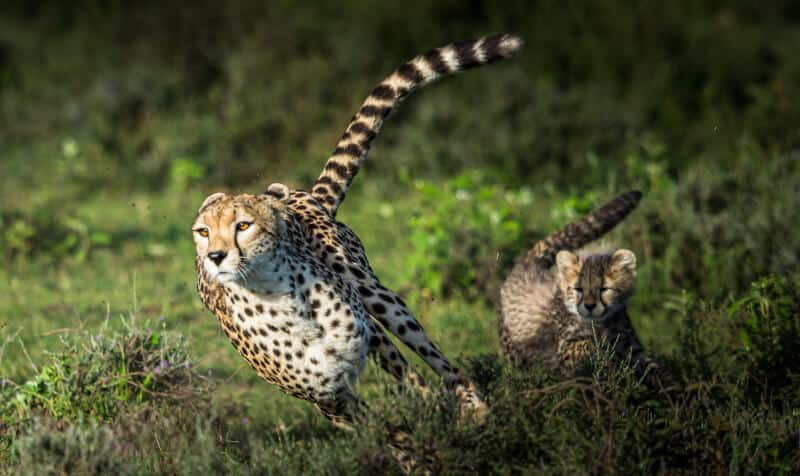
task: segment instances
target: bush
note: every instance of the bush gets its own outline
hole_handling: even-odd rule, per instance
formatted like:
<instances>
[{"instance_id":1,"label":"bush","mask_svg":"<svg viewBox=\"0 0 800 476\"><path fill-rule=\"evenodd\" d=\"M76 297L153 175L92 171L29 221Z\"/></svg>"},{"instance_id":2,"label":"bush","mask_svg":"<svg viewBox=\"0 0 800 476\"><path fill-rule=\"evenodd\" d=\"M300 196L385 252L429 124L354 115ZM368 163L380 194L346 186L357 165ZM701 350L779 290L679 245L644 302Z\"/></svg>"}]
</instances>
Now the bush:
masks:
<instances>
[{"instance_id":1,"label":"bush","mask_svg":"<svg viewBox=\"0 0 800 476\"><path fill-rule=\"evenodd\" d=\"M771 276L752 283L750 292L729 306L729 314L733 324L738 330L740 345L734 352L734 356L742 361L751 395L758 398L765 398L780 405L785 405L789 408L800 409L800 319L800 285L788 279Z\"/></svg>"},{"instance_id":2,"label":"bush","mask_svg":"<svg viewBox=\"0 0 800 476\"><path fill-rule=\"evenodd\" d=\"M534 191L527 187L510 190L476 170L471 170L446 181L435 184L421 180L405 181L417 190L421 198L420 210L425 210L412 219L410 241L413 251L406 261L409 270L406 279L416 284L423 293L446 296L454 292L468 298L484 297L493 300L505 275L518 257L538 240L558 228L540 227L542 223L566 223L588 212L597 201L595 194L572 196L560 203L553 204L547 191ZM543 216L538 210L553 210Z\"/></svg>"},{"instance_id":3,"label":"bush","mask_svg":"<svg viewBox=\"0 0 800 476\"><path fill-rule=\"evenodd\" d=\"M106 326L94 333L87 332L62 337L63 350L49 354L48 362L40 366L30 362L39 372L24 383L16 384L3 379L0 391L0 457L4 451L9 458L18 450L18 442L26 442L28 450L37 445L57 448L61 441L68 441L73 437L63 434L54 434L52 440L45 436L37 440L15 440L21 434L35 434L42 425L52 425L68 432L76 432L75 438L98 438L97 444L105 444L105 434L96 434L102 427L91 430L71 429L73 425L109 423L132 412L139 406L155 408L168 407L200 410L208 406L211 387L209 380L196 371L182 338L165 331L163 323L160 329L136 325L135 319L125 320L122 331L109 331Z\"/></svg>"},{"instance_id":4,"label":"bush","mask_svg":"<svg viewBox=\"0 0 800 476\"><path fill-rule=\"evenodd\" d=\"M47 255L57 259L69 256L79 262L84 261L92 250L108 246L111 240L110 234L91 229L88 224L62 210L56 210L57 207L50 206L37 208L31 211L12 210L0 210L0 257L6 260L19 256Z\"/></svg>"}]
</instances>

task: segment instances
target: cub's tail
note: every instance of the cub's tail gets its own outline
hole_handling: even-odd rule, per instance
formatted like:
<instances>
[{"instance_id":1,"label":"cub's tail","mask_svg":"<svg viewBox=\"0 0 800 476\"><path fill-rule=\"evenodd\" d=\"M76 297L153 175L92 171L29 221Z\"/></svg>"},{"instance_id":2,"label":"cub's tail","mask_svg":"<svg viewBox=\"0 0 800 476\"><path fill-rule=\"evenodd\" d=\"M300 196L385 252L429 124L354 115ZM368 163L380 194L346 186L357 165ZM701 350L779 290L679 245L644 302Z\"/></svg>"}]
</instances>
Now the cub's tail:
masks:
<instances>
[{"instance_id":1,"label":"cub's tail","mask_svg":"<svg viewBox=\"0 0 800 476\"><path fill-rule=\"evenodd\" d=\"M406 62L380 83L369 95L346 129L310 193L334 216L361 164L366 157L372 142L378 133L386 117L404 98L417 88L444 76L509 57L522 46L522 40L515 35L504 34L456 43L431 50Z\"/></svg>"},{"instance_id":2,"label":"cub's tail","mask_svg":"<svg viewBox=\"0 0 800 476\"><path fill-rule=\"evenodd\" d=\"M619 195L580 219L551 234L534 245L527 256L532 257L543 258L548 265L552 265L556 254L562 250L573 250L578 249L599 238L610 231L637 207L642 197L642 192L634 190Z\"/></svg>"}]
</instances>

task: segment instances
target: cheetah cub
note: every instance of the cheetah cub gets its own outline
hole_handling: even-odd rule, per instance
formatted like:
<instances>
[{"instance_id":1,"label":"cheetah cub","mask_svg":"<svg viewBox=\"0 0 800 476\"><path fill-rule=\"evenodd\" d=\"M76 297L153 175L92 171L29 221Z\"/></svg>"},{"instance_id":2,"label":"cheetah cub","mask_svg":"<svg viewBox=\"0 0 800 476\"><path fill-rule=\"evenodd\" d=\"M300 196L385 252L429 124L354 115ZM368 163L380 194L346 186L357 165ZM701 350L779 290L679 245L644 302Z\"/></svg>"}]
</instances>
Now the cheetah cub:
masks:
<instances>
[{"instance_id":1,"label":"cheetah cub","mask_svg":"<svg viewBox=\"0 0 800 476\"><path fill-rule=\"evenodd\" d=\"M471 382L462 376L429 338L401 297L383 285L372 270L361 241L352 230L334 217L386 116L414 89L446 75L508 57L522 45L520 39L511 35L498 35L436 48L401 65L372 91L345 131L310 192L292 191L282 184L272 184L263 195L211 194L201 206L193 227L199 295L206 306L218 317L222 328L238 351L261 377L292 396L309 401L337 425L348 427L361 412L361 403L353 388L369 356L374 356L392 376L421 388L423 383L385 333L394 334L442 377L461 401L462 414L480 416L487 410Z\"/></svg>"},{"instance_id":2,"label":"cheetah cub","mask_svg":"<svg viewBox=\"0 0 800 476\"><path fill-rule=\"evenodd\" d=\"M613 344L617 356L624 358L629 356L635 361L644 362L648 361L626 311L626 306L634 291L636 271L636 258L633 252L623 249L605 251L577 250L608 232L637 206L641 198L641 192L631 191L615 198L590 214L543 239L515 266L501 288L501 313L499 317L499 329L502 351L516 365L529 365L537 361L567 376L573 375L577 366L592 350L596 336Z\"/></svg>"}]
</instances>

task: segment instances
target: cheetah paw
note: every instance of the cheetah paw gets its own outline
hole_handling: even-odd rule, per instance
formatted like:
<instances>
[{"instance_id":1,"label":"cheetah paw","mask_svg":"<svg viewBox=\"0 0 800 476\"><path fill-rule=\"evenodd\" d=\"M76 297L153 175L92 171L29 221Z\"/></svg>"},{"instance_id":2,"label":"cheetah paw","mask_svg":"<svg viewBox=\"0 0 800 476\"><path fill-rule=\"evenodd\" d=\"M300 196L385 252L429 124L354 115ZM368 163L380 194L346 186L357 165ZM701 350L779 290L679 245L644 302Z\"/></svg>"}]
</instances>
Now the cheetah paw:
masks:
<instances>
[{"instance_id":1,"label":"cheetah paw","mask_svg":"<svg viewBox=\"0 0 800 476\"><path fill-rule=\"evenodd\" d=\"M489 408L479 395L473 383L456 386L455 393L459 400L459 418L461 422L470 422L481 425L486 419L489 412Z\"/></svg>"}]
</instances>

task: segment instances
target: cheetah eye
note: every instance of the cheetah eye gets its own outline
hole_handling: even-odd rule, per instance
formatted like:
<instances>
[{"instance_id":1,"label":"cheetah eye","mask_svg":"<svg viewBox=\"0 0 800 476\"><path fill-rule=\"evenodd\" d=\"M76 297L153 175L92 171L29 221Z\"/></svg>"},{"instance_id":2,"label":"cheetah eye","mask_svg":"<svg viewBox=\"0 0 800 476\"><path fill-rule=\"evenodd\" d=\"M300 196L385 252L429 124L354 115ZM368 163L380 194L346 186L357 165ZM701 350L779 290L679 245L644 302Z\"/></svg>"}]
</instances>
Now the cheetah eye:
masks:
<instances>
[{"instance_id":1,"label":"cheetah eye","mask_svg":"<svg viewBox=\"0 0 800 476\"><path fill-rule=\"evenodd\" d=\"M209 232L208 228L199 228L197 229L193 230L201 236L203 237L207 237L209 236Z\"/></svg>"},{"instance_id":2,"label":"cheetah eye","mask_svg":"<svg viewBox=\"0 0 800 476\"><path fill-rule=\"evenodd\" d=\"M602 292L600 293L604 293L609 291L613 291L613 289L608 287L602 287L600 291Z\"/></svg>"},{"instance_id":3,"label":"cheetah eye","mask_svg":"<svg viewBox=\"0 0 800 476\"><path fill-rule=\"evenodd\" d=\"M251 225L251 223L249 222L239 222L238 224L237 222L236 229L238 231L244 231L248 229Z\"/></svg>"},{"instance_id":4,"label":"cheetah eye","mask_svg":"<svg viewBox=\"0 0 800 476\"><path fill-rule=\"evenodd\" d=\"M574 287L573 290L577 293L583 293L583 288L579 287Z\"/></svg>"}]
</instances>

